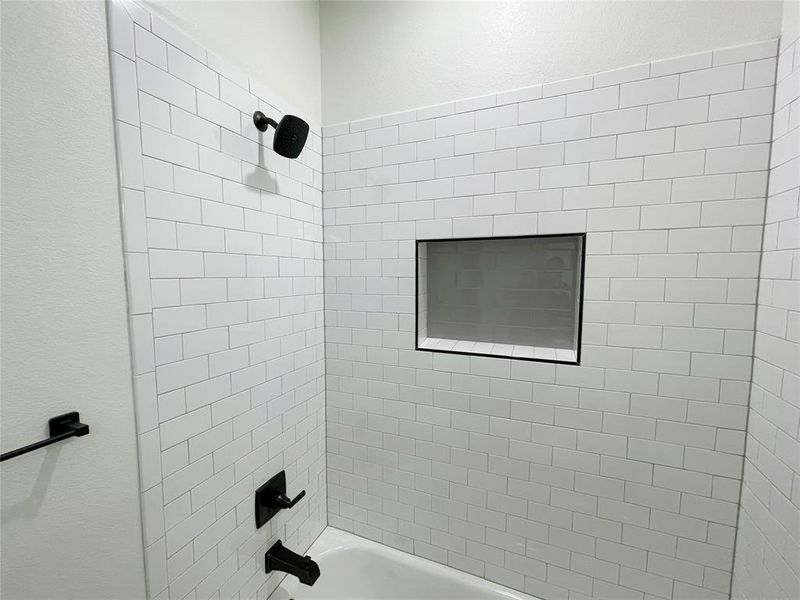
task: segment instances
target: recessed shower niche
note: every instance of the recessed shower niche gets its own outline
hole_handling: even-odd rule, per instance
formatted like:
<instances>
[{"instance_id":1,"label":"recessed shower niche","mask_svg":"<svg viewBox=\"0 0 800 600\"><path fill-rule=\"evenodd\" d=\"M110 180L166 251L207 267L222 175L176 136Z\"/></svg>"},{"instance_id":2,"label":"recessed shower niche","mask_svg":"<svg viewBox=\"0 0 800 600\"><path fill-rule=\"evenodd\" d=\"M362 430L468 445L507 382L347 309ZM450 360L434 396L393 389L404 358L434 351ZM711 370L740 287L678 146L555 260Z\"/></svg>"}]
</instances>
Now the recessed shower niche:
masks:
<instances>
[{"instance_id":1,"label":"recessed shower niche","mask_svg":"<svg viewBox=\"0 0 800 600\"><path fill-rule=\"evenodd\" d=\"M417 350L493 356L575 364L579 364L585 245L585 233L532 236L428 240L416 240Z\"/></svg>"}]
</instances>

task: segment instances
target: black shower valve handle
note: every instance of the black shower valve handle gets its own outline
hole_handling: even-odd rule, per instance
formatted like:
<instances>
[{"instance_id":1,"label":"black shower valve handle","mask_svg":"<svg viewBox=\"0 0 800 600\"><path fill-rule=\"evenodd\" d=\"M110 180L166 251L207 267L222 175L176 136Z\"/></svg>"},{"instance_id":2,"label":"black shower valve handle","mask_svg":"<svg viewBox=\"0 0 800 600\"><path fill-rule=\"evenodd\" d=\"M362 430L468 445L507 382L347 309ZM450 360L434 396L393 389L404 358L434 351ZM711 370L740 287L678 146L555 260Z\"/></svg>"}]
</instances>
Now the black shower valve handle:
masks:
<instances>
[{"instance_id":1,"label":"black shower valve handle","mask_svg":"<svg viewBox=\"0 0 800 600\"><path fill-rule=\"evenodd\" d=\"M296 505L305 495L307 491L303 490L293 499L291 501L288 496L283 493L277 495L274 499L275 505L276 505L284 509L290 509Z\"/></svg>"},{"instance_id":2,"label":"black shower valve handle","mask_svg":"<svg viewBox=\"0 0 800 600\"><path fill-rule=\"evenodd\" d=\"M260 528L280 511L286 509L291 509L306 495L306 491L302 490L294 499L290 499L286 494L287 488L285 471L281 471L256 490L255 499L255 508L256 528Z\"/></svg>"}]
</instances>

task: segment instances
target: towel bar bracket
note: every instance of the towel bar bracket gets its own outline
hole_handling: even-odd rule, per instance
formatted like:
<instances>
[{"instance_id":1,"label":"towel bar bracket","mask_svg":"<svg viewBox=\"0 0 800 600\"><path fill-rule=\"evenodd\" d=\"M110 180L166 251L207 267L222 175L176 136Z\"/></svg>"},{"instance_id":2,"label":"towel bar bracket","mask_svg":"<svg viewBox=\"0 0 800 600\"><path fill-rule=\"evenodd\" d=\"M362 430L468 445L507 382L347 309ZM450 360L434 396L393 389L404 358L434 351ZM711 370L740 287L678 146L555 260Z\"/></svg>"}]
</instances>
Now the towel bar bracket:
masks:
<instances>
[{"instance_id":1,"label":"towel bar bracket","mask_svg":"<svg viewBox=\"0 0 800 600\"><path fill-rule=\"evenodd\" d=\"M72 437L80 437L89 434L89 425L80 422L80 414L74 411L49 419L48 424L50 437L26 446L4 453L0 457L0 462L22 455Z\"/></svg>"}]
</instances>

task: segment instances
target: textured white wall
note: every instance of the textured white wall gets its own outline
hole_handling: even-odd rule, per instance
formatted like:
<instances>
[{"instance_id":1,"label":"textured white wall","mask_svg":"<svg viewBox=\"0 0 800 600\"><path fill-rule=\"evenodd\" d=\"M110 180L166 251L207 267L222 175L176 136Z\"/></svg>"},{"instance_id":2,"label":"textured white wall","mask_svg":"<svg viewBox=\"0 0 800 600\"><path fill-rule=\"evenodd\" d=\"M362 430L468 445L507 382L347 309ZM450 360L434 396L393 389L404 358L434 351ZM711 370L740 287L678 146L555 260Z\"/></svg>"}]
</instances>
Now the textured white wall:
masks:
<instances>
[{"instance_id":1,"label":"textured white wall","mask_svg":"<svg viewBox=\"0 0 800 600\"><path fill-rule=\"evenodd\" d=\"M321 112L320 33L319 4L317 0L226 1L222 0L193 1L173 0L147 0L148 7L177 25L206 47L244 70L270 89L272 99L279 94L297 108L297 114L313 124L319 125Z\"/></svg>"},{"instance_id":2,"label":"textured white wall","mask_svg":"<svg viewBox=\"0 0 800 600\"><path fill-rule=\"evenodd\" d=\"M456 99L490 93L690 53L776 37L780 34L781 2L436 2L355 2L325 1L321 2L323 123L330 124Z\"/></svg>"},{"instance_id":3,"label":"textured white wall","mask_svg":"<svg viewBox=\"0 0 800 600\"><path fill-rule=\"evenodd\" d=\"M46 419L76 409L91 427L91 435L1 463L2 597L17 600L28 598L134 599L144 596L144 583L132 393L106 35L104 3L10 2L2 5L2 414L2 449L6 451L46 436Z\"/></svg>"}]
</instances>

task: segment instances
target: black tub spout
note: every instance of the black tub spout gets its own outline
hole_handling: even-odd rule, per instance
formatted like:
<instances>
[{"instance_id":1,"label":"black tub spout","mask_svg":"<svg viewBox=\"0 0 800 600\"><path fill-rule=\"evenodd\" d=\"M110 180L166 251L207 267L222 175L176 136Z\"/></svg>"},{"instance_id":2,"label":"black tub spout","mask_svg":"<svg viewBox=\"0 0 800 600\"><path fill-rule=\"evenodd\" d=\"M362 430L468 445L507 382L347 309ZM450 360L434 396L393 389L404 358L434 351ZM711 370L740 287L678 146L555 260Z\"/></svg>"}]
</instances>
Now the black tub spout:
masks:
<instances>
[{"instance_id":1,"label":"black tub spout","mask_svg":"<svg viewBox=\"0 0 800 600\"><path fill-rule=\"evenodd\" d=\"M265 572L280 571L297 577L302 584L312 586L320 575L320 570L316 562L312 560L310 556L302 556L288 549L279 540L265 553Z\"/></svg>"}]
</instances>

